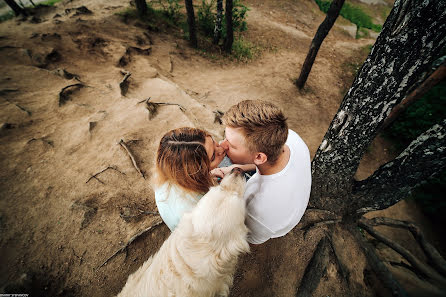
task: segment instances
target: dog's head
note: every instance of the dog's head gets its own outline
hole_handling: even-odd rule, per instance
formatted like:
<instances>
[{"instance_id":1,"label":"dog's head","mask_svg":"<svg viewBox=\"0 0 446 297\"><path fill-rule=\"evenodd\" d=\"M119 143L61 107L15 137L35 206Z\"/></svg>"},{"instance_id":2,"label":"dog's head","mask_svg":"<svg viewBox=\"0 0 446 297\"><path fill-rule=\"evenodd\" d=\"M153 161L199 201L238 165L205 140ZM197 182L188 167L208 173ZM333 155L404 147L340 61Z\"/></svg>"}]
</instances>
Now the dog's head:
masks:
<instances>
[{"instance_id":1,"label":"dog's head","mask_svg":"<svg viewBox=\"0 0 446 297\"><path fill-rule=\"evenodd\" d=\"M216 250L222 249L231 249L236 254L249 251L249 245L246 240L248 230L244 223L245 217L245 202L243 198L246 182L242 171L237 168L228 175L224 177L219 185L211 188L209 192L202 197L191 213L187 214L190 220L192 231L195 237L201 241L212 244Z\"/></svg>"}]
</instances>

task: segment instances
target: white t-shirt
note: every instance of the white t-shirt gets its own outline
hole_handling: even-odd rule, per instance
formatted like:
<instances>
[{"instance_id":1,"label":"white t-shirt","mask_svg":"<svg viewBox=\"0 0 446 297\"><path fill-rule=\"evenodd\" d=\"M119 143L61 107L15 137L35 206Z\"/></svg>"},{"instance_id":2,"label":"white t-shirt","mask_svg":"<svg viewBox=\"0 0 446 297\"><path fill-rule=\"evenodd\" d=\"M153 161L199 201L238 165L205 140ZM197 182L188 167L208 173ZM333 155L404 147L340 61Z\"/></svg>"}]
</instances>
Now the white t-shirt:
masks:
<instances>
[{"instance_id":1,"label":"white t-shirt","mask_svg":"<svg viewBox=\"0 0 446 297\"><path fill-rule=\"evenodd\" d=\"M263 243L269 239L284 236L296 226L302 217L306 209L308 203L311 190L311 162L308 148L304 142L295 131L289 130L288 137L286 143L290 150L290 157L288 162L284 169L277 173L270 175L261 175L258 171L248 180L244 196L247 204L246 224L250 231L248 238L248 242L255 244Z\"/></svg>"}]
</instances>

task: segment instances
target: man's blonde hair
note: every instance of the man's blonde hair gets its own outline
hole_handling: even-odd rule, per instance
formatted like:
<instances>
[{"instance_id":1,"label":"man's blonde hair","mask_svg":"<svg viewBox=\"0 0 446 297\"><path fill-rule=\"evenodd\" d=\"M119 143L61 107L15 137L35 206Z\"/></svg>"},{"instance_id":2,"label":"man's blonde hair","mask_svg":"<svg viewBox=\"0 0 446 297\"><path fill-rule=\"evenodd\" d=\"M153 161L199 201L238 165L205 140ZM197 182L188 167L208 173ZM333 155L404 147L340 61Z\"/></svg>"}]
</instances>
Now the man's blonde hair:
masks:
<instances>
[{"instance_id":1,"label":"man's blonde hair","mask_svg":"<svg viewBox=\"0 0 446 297\"><path fill-rule=\"evenodd\" d=\"M241 128L247 147L250 152L261 152L267 155L267 162L274 163L278 158L288 137L288 126L284 114L278 107L271 103L265 101L255 100L245 100L231 107L226 113L223 118L224 124L233 128Z\"/></svg>"}]
</instances>

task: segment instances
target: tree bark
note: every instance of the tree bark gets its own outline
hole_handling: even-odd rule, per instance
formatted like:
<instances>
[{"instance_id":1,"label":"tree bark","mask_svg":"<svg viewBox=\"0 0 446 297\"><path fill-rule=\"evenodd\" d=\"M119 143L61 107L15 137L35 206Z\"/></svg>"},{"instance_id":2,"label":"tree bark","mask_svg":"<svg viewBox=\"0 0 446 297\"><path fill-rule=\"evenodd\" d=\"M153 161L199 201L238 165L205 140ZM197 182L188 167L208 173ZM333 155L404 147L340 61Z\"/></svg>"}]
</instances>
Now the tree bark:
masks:
<instances>
[{"instance_id":1,"label":"tree bark","mask_svg":"<svg viewBox=\"0 0 446 297\"><path fill-rule=\"evenodd\" d=\"M185 0L185 4L187 12L187 19L189 30L189 40L191 45L195 48L199 47L198 46L196 30L195 17L193 5L193 1L191 0Z\"/></svg>"},{"instance_id":2,"label":"tree bark","mask_svg":"<svg viewBox=\"0 0 446 297\"><path fill-rule=\"evenodd\" d=\"M314 62L320 47L323 41L329 32L336 20L339 15L341 9L345 0L333 0L327 13L326 17L319 27L311 43L310 48L303 65L301 71L300 75L296 82L297 88L302 89L305 84Z\"/></svg>"},{"instance_id":3,"label":"tree bark","mask_svg":"<svg viewBox=\"0 0 446 297\"><path fill-rule=\"evenodd\" d=\"M16 16L21 15L19 14L26 15L27 15L24 9L19 6L14 0L5 0L6 4L13 10Z\"/></svg>"},{"instance_id":4,"label":"tree bark","mask_svg":"<svg viewBox=\"0 0 446 297\"><path fill-rule=\"evenodd\" d=\"M351 195L354 175L364 152L376 135L379 127L395 105L402 101L413 84L420 80L423 75L446 44L446 1L432 0L426 0L421 3L412 1L396 1L370 54L361 68L330 126L312 162L312 172L313 180L310 207L329 210L343 215L352 210L355 197ZM377 208L383 203L388 206L402 198L400 194L396 200L390 195L386 195L386 199L393 199L391 202L385 202L380 192L379 196L363 197L365 204L355 203L358 208L368 207ZM369 189L369 194L378 194L369 187L359 189L363 192ZM397 185L392 185L393 190L397 189ZM405 156L400 156L405 159L413 157ZM406 185L400 184L403 188L408 189ZM379 199L375 202L371 202L375 198Z\"/></svg>"},{"instance_id":5,"label":"tree bark","mask_svg":"<svg viewBox=\"0 0 446 297\"><path fill-rule=\"evenodd\" d=\"M142 17L146 15L147 15L147 5L145 0L135 0L136 5L139 16Z\"/></svg>"},{"instance_id":6,"label":"tree bark","mask_svg":"<svg viewBox=\"0 0 446 297\"><path fill-rule=\"evenodd\" d=\"M427 77L427 79L398 105L393 109L380 128L380 132L388 127L414 102L422 97L433 87L446 78L446 62L443 62L432 74Z\"/></svg>"},{"instance_id":7,"label":"tree bark","mask_svg":"<svg viewBox=\"0 0 446 297\"><path fill-rule=\"evenodd\" d=\"M353 196L355 199L352 209L357 209L356 213L365 213L371 211L383 209L388 207L407 197L410 193L412 189L428 178L438 173L446 167L446 119L439 124L435 125L417 138L394 160L382 166L371 176L364 181L355 182L353 190Z\"/></svg>"},{"instance_id":8,"label":"tree bark","mask_svg":"<svg viewBox=\"0 0 446 297\"><path fill-rule=\"evenodd\" d=\"M223 5L223 0L217 0L217 13L215 25L214 29L214 33L213 44L217 45L220 39L221 35L222 25Z\"/></svg>"},{"instance_id":9,"label":"tree bark","mask_svg":"<svg viewBox=\"0 0 446 297\"><path fill-rule=\"evenodd\" d=\"M226 0L225 12L226 26L226 37L224 43L224 49L227 53L231 53L232 49L233 39L234 41L233 30L232 15L233 5L233 1L231 0Z\"/></svg>"}]
</instances>

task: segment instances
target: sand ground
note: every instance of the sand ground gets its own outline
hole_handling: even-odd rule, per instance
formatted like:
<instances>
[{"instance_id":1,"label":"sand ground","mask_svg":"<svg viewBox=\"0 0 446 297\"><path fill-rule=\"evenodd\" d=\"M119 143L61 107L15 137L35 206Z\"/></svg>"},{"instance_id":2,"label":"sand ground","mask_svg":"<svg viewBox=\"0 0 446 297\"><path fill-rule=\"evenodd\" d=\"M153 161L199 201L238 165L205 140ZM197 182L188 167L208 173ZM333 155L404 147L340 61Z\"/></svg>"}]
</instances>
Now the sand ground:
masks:
<instances>
[{"instance_id":1,"label":"sand ground","mask_svg":"<svg viewBox=\"0 0 446 297\"><path fill-rule=\"evenodd\" d=\"M242 63L204 51L191 49L178 30L172 29L154 32L132 20L125 24L116 13L126 9L129 3L120 1L66 0L39 12L38 19L12 20L0 24L0 61L1 65L0 136L0 252L3 264L0 268L0 287L14 282L26 273L35 296L109 296L118 293L128 276L156 251L170 233L163 223L133 242L125 252L120 253L103 266L104 261L140 231L160 222L159 216L146 213L156 211L150 177L157 145L162 135L173 128L191 126L206 129L218 139L223 138L223 127L214 120L216 111L225 111L232 105L244 99L267 99L285 110L291 128L301 135L313 156L346 91L351 84L355 65L365 59L364 48L375 43L373 38L353 39L349 22L340 18L324 42L304 90L299 91L294 85L312 38L324 15L312 0L249 1L248 30L243 37L259 48L259 57L248 63ZM304 236L298 227L286 236L257 247L241 259L231 296L293 296L323 230L319 229ZM363 287L365 260L349 236L339 229L334 240L345 252L342 256L346 259L352 272L353 287ZM392 159L396 153L386 139L378 136L364 158L356 175L364 179L382 164ZM417 221L435 245L439 242L433 228L413 203L404 201L391 208L376 214ZM324 280L316 291L317 295L346 296L335 266L331 264ZM436 293L424 284L417 284L406 271L391 267L409 288ZM383 228L383 232L399 240L422 256L409 235ZM152 119L141 101L150 97L151 101L180 104L161 107ZM122 96L118 85L123 78L122 70L131 72L128 94ZM145 177L137 172L125 150L119 144L121 138L133 153ZM61 102L59 93L65 86L82 82L83 88L72 87L68 100ZM380 246L380 254L388 260L399 257ZM80 14L74 9L84 4L93 14ZM106 170L94 179L88 178L109 166L115 168ZM67 77L63 70L77 75L79 79ZM124 55L128 64L118 64ZM138 53L132 47L146 50Z\"/></svg>"}]
</instances>

